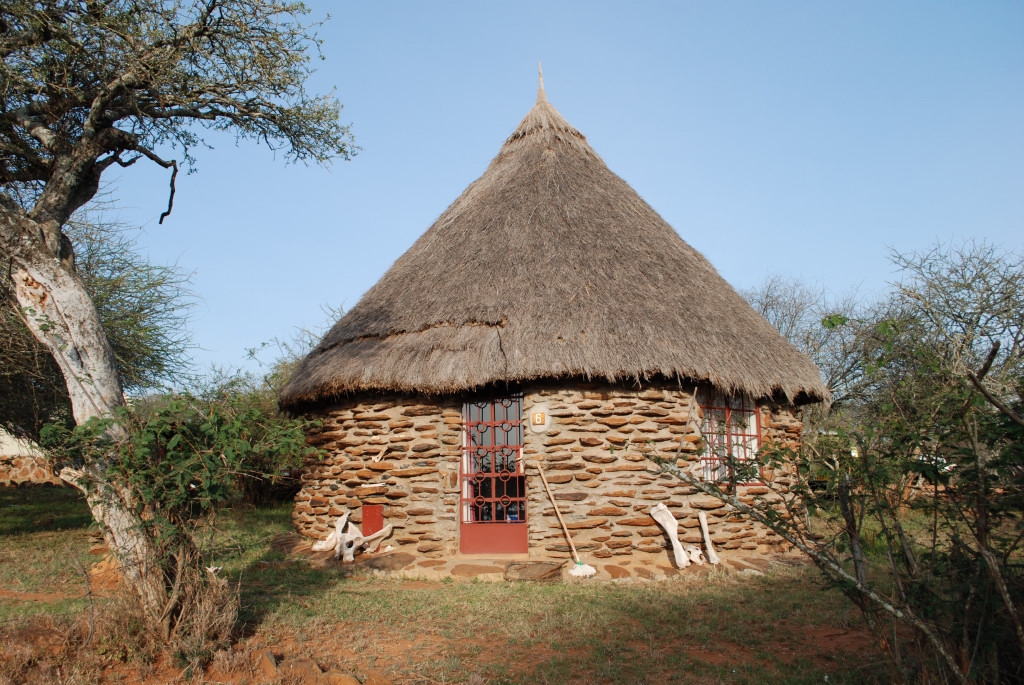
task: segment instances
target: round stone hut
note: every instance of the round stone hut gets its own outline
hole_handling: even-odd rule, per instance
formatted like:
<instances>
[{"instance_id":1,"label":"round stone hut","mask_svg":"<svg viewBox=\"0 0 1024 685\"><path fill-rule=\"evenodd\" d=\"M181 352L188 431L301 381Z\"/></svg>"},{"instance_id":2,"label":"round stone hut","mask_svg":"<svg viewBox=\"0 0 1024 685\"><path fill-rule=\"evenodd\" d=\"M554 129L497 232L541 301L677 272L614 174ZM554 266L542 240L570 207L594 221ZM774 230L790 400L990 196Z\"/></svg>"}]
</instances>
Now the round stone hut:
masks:
<instances>
[{"instance_id":1,"label":"round stone hut","mask_svg":"<svg viewBox=\"0 0 1024 685\"><path fill-rule=\"evenodd\" d=\"M480 178L471 184L302 361L280 398L283 409L322 420L308 438L328 455L306 466L294 513L295 526L303 535L324 539L342 513L371 530L393 524L388 543L419 558L511 554L543 559L569 557L566 537L554 513L556 504L583 559L600 567L670 568L672 546L649 512L663 502L679 522L682 542L701 543L698 512L705 511L712 539L719 550L773 551L782 540L715 500L656 470L649 456L671 457L700 478L732 482L742 499L766 492L766 475L757 466L756 453L766 445L796 446L802 429L793 408L829 397L815 365L774 330L625 181L611 172L578 131L547 101L542 85L536 102ZM545 491L537 469L545 472L554 497Z\"/></svg>"}]
</instances>

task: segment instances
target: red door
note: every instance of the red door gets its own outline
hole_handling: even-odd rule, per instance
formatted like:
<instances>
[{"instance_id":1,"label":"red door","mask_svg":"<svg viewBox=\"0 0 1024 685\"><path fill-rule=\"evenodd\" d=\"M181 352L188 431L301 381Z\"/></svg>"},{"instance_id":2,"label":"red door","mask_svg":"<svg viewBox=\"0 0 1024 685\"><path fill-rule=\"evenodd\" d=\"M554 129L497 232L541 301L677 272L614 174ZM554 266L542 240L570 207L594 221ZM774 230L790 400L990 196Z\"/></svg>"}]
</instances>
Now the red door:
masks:
<instances>
[{"instance_id":1,"label":"red door","mask_svg":"<svg viewBox=\"0 0 1024 685\"><path fill-rule=\"evenodd\" d=\"M516 397L468 402L464 405L464 443L461 467L460 551L465 554L503 554L524 553L528 552L526 485L520 457L523 439L521 397Z\"/></svg>"}]
</instances>

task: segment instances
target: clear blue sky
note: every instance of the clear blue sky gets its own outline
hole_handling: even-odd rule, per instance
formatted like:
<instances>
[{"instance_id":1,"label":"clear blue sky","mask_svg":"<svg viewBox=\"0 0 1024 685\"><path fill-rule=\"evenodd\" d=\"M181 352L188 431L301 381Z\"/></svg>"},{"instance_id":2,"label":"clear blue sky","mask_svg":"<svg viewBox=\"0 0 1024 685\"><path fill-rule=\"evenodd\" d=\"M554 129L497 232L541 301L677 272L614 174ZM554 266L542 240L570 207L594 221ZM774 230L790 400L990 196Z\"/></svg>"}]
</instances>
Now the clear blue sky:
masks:
<instances>
[{"instance_id":1,"label":"clear blue sky","mask_svg":"<svg viewBox=\"0 0 1024 685\"><path fill-rule=\"evenodd\" d=\"M879 292L892 277L887 250L920 250L939 240L985 239L1019 251L1024 243L1024 2L880 2L548 2L312 2L313 16L333 15L321 31L324 58L310 85L317 92L335 88L362 151L352 162L336 162L330 169L289 165L264 147L213 137L213 149L199 151L198 173L179 179L174 212L161 227L155 222L166 203L167 175L141 164L109 177L124 220L144 227L139 245L153 260L195 271L194 288L200 299L192 320L197 367L243 365L244 349L323 323L322 304L351 306L486 166L535 99L537 61L543 61L548 98L607 162L738 289L756 285L770 273L785 273L837 291Z\"/></svg>"}]
</instances>

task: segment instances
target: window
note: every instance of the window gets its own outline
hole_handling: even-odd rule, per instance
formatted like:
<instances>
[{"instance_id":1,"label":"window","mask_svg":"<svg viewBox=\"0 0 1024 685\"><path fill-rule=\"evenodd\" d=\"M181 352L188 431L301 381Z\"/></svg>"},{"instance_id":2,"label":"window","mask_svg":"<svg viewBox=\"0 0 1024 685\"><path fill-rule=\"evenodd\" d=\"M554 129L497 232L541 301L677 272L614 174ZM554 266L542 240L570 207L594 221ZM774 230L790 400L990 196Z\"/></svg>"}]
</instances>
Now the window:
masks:
<instances>
[{"instance_id":1,"label":"window","mask_svg":"<svg viewBox=\"0 0 1024 685\"><path fill-rule=\"evenodd\" d=\"M522 413L522 397L516 397L468 402L464 404L464 435L462 467L462 523L519 523L526 521L526 497L525 478L520 457L523 440Z\"/></svg>"},{"instance_id":2,"label":"window","mask_svg":"<svg viewBox=\"0 0 1024 685\"><path fill-rule=\"evenodd\" d=\"M743 395L728 395L712 389L699 391L698 400L703 411L702 432L706 447L702 456L703 476L705 480L714 482L743 483L760 481L761 475L757 459L757 453L760 446L760 425L759 414L755 402Z\"/></svg>"}]
</instances>

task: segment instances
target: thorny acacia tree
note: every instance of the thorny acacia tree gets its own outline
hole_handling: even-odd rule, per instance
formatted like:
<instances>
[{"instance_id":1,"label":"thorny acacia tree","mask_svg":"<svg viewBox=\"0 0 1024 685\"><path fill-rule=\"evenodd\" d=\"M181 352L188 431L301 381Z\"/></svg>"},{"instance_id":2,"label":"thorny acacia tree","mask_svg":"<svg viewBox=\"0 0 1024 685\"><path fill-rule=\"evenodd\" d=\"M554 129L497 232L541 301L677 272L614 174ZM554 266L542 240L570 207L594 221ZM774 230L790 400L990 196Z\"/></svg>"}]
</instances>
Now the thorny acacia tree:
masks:
<instances>
[{"instance_id":1,"label":"thorny acacia tree","mask_svg":"<svg viewBox=\"0 0 1024 685\"><path fill-rule=\"evenodd\" d=\"M855 292L842 297L831 297L823 288L811 286L784 275L771 275L758 287L740 292L747 302L788 340L812 359L819 369L823 379L832 393L831 407L843 406L855 400L860 389L862 370L853 351L860 345L858 337L863 332L854 327L838 325L865 314L863 305L857 301ZM828 326L822 325L823 321L830 322Z\"/></svg>"},{"instance_id":2,"label":"thorny acacia tree","mask_svg":"<svg viewBox=\"0 0 1024 685\"><path fill-rule=\"evenodd\" d=\"M74 247L63 229L75 212L94 199L106 169L151 162L171 170L170 212L178 163L192 165L191 151L203 143L203 131L226 130L284 151L289 160L322 163L354 152L348 130L338 120L340 105L332 96L310 96L303 85L310 72L309 51L319 45L312 27L301 20L308 11L302 4L278 0L10 0L0 5L0 249L9 258L4 270L28 327L55 359L66 381L75 422L112 415L123 403L122 380L95 305L75 268ZM154 566L152 545L140 532L140 515L127 489L107 479L101 463L82 471L65 469L61 476L85 490L90 507L147 610L159 616L168 598L167 578Z\"/></svg>"},{"instance_id":3,"label":"thorny acacia tree","mask_svg":"<svg viewBox=\"0 0 1024 685\"><path fill-rule=\"evenodd\" d=\"M159 387L163 383L182 380L188 363L187 319L191 304L188 274L177 267L149 263L139 254L131 231L100 214L88 212L66 224L65 233L75 247L76 269L96 306L114 355L116 367L126 390L130 393ZM34 337L25 324L24 317L17 307L2 306L0 310L0 423L11 432L38 440L40 430L45 423L67 423L71 421L71 408L64 378L47 348ZM13 283L0 279L0 302L13 302ZM8 260L0 250L0 263L9 264Z\"/></svg>"},{"instance_id":4,"label":"thorny acacia tree","mask_svg":"<svg viewBox=\"0 0 1024 685\"><path fill-rule=\"evenodd\" d=\"M826 577L844 589L865 614L905 680L951 680L957 682L1020 682L1024 676L1024 578L1019 561L1024 525L1024 258L986 244L967 244L957 248L939 246L924 252L892 256L904 276L887 299L863 318L823 317L827 326L852 328L851 363L859 369L850 402L809 427L815 435L812 448L797 455L767 450L764 466L788 475L773 482L774 492L750 506L716 485L699 481L672 462L662 467L767 524L813 558ZM808 476L821 460L828 461L826 490L811 490ZM813 531L803 522L806 509L817 510ZM908 632L894 628L897 622L909 627L914 639L904 640Z\"/></svg>"}]
</instances>

